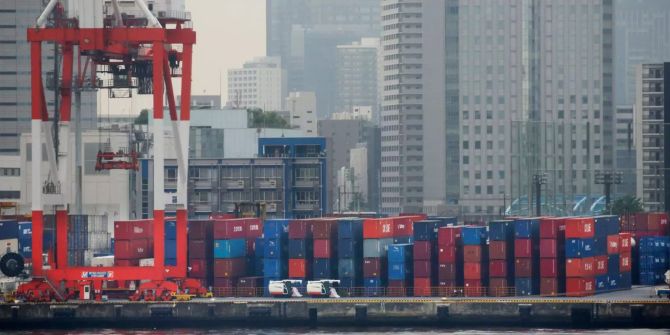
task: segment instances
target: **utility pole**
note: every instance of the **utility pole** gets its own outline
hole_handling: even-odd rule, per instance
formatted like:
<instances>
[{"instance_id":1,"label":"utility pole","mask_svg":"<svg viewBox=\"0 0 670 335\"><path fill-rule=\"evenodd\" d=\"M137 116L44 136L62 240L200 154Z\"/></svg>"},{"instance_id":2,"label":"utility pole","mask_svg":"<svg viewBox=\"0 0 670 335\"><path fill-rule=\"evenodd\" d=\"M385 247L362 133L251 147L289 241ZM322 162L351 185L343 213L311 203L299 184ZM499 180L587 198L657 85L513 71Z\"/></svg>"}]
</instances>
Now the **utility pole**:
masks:
<instances>
[{"instance_id":1,"label":"utility pole","mask_svg":"<svg viewBox=\"0 0 670 335\"><path fill-rule=\"evenodd\" d=\"M595 178L595 184L604 185L604 190L606 202L606 210L611 213L611 206L610 208L611 200L611 186L614 184L621 184L623 180L621 172L609 171L596 171Z\"/></svg>"},{"instance_id":2,"label":"utility pole","mask_svg":"<svg viewBox=\"0 0 670 335\"><path fill-rule=\"evenodd\" d=\"M536 215L537 217L541 216L541 191L542 185L547 183L547 174L545 173L539 173L539 172L533 175L533 182L535 187Z\"/></svg>"}]
</instances>

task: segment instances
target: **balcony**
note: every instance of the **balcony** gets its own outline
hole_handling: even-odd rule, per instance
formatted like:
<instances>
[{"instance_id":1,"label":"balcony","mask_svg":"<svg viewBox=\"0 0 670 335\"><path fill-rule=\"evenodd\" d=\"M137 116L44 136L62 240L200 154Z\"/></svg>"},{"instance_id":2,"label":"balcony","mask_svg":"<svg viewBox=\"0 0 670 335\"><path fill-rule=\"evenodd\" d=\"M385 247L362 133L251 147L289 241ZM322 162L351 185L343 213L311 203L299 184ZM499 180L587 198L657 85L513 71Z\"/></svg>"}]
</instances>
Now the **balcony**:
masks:
<instances>
[{"instance_id":1,"label":"balcony","mask_svg":"<svg viewBox=\"0 0 670 335\"><path fill-rule=\"evenodd\" d=\"M310 211L319 210L319 205L318 201L314 200L316 201L300 201L296 202L294 210L301 211Z\"/></svg>"},{"instance_id":2,"label":"balcony","mask_svg":"<svg viewBox=\"0 0 670 335\"><path fill-rule=\"evenodd\" d=\"M255 183L255 187L261 189L275 189L281 186L281 182L280 179L262 179L260 180L256 180Z\"/></svg>"},{"instance_id":3,"label":"balcony","mask_svg":"<svg viewBox=\"0 0 670 335\"><path fill-rule=\"evenodd\" d=\"M296 178L294 185L295 187L304 188L312 188L319 187L320 185L320 180L317 178Z\"/></svg>"},{"instance_id":4,"label":"balcony","mask_svg":"<svg viewBox=\"0 0 670 335\"><path fill-rule=\"evenodd\" d=\"M222 188L223 188L231 190L237 190L244 189L246 186L246 181L242 179L228 179L222 181Z\"/></svg>"}]
</instances>

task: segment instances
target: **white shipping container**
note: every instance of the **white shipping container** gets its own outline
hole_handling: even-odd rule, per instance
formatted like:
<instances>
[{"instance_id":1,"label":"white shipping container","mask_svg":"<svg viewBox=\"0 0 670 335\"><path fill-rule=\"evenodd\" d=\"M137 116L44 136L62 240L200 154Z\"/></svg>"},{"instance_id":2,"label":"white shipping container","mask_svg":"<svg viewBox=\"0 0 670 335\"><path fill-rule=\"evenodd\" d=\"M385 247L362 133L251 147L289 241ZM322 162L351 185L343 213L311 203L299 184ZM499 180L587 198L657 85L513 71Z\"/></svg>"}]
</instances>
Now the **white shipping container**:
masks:
<instances>
[{"instance_id":1,"label":"white shipping container","mask_svg":"<svg viewBox=\"0 0 670 335\"><path fill-rule=\"evenodd\" d=\"M88 232L88 250L99 252L108 252L110 248L110 234L106 232Z\"/></svg>"},{"instance_id":2,"label":"white shipping container","mask_svg":"<svg viewBox=\"0 0 670 335\"><path fill-rule=\"evenodd\" d=\"M140 259L139 262L139 266L142 267L149 267L154 266L154 259L152 258L146 258L144 259Z\"/></svg>"},{"instance_id":3,"label":"white shipping container","mask_svg":"<svg viewBox=\"0 0 670 335\"><path fill-rule=\"evenodd\" d=\"M17 253L18 253L19 248L18 239L3 239L5 240L0 240L0 256L10 252Z\"/></svg>"},{"instance_id":4,"label":"white shipping container","mask_svg":"<svg viewBox=\"0 0 670 335\"><path fill-rule=\"evenodd\" d=\"M88 229L89 233L111 233L109 228L108 215L88 215Z\"/></svg>"},{"instance_id":5,"label":"white shipping container","mask_svg":"<svg viewBox=\"0 0 670 335\"><path fill-rule=\"evenodd\" d=\"M105 256L93 257L91 261L91 266L96 267L110 267L114 266L114 257L115 256L111 255L109 256Z\"/></svg>"}]
</instances>

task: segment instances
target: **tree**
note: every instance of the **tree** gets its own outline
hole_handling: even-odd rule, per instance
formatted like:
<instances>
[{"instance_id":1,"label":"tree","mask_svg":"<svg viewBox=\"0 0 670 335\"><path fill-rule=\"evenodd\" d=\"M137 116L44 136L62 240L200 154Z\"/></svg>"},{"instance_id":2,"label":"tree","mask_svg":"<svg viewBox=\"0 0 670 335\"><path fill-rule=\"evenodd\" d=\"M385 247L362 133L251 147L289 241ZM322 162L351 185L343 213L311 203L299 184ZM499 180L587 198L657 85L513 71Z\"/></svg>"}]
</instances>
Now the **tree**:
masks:
<instances>
[{"instance_id":1,"label":"tree","mask_svg":"<svg viewBox=\"0 0 670 335\"><path fill-rule=\"evenodd\" d=\"M134 123L135 124L140 125L144 125L148 124L148 116L149 110L147 109L142 109L139 115L135 118Z\"/></svg>"},{"instance_id":2,"label":"tree","mask_svg":"<svg viewBox=\"0 0 670 335\"><path fill-rule=\"evenodd\" d=\"M611 210L613 214L621 216L626 215L626 216L640 212L644 211L642 200L632 195L627 195L614 201Z\"/></svg>"},{"instance_id":3,"label":"tree","mask_svg":"<svg viewBox=\"0 0 670 335\"><path fill-rule=\"evenodd\" d=\"M249 115L250 122L250 127L255 128L281 128L285 129L290 128L289 123L276 112L265 112L260 109L248 109L247 111Z\"/></svg>"}]
</instances>

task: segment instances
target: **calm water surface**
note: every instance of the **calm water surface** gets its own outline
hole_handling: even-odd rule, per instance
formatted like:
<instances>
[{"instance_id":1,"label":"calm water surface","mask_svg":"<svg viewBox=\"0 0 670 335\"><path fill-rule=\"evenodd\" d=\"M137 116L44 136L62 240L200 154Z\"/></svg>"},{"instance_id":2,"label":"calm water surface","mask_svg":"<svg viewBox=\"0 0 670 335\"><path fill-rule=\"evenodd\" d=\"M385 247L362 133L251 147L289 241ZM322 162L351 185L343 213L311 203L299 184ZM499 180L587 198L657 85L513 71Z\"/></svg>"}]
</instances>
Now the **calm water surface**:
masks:
<instances>
[{"instance_id":1,"label":"calm water surface","mask_svg":"<svg viewBox=\"0 0 670 335\"><path fill-rule=\"evenodd\" d=\"M610 329L586 330L572 329L568 330L532 328L527 329L519 328L486 328L474 330L460 329L412 328L324 328L314 329L296 328L257 329L247 328L185 329L95 329L63 330L38 330L7 332L0 332L0 334L49 334L68 335L93 334L114 335L119 334L126 335L185 334L208 335L220 334L247 335L259 335L270 334L274 335L287 334L336 334L385 335L391 333L400 335L419 334L425 335L440 334L459 334L472 335L495 334L600 334L636 334L643 335L670 334L670 329Z\"/></svg>"}]
</instances>

